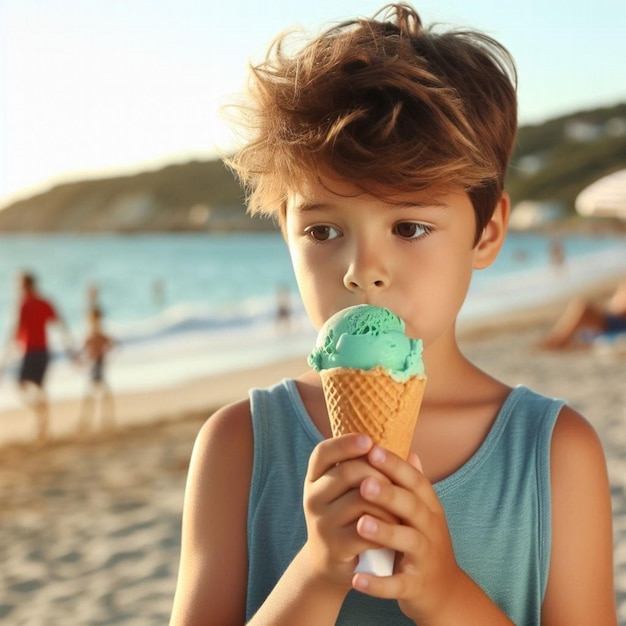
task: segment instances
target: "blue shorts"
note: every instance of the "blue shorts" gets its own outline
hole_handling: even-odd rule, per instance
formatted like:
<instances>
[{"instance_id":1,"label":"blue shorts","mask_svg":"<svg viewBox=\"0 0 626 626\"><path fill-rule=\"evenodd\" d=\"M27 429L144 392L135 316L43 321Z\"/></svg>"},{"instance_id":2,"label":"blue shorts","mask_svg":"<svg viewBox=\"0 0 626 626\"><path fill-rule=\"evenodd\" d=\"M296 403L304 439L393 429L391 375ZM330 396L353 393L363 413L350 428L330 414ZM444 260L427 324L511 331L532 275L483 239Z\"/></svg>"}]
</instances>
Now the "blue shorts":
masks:
<instances>
[{"instance_id":1,"label":"blue shorts","mask_svg":"<svg viewBox=\"0 0 626 626\"><path fill-rule=\"evenodd\" d=\"M605 317L605 332L610 333L618 333L626 331L626 317L618 315L606 314Z\"/></svg>"},{"instance_id":2,"label":"blue shorts","mask_svg":"<svg viewBox=\"0 0 626 626\"><path fill-rule=\"evenodd\" d=\"M91 372L91 378L92 382L103 382L104 378L104 358L98 358L92 363Z\"/></svg>"},{"instance_id":3,"label":"blue shorts","mask_svg":"<svg viewBox=\"0 0 626 626\"><path fill-rule=\"evenodd\" d=\"M23 358L19 372L19 382L30 381L38 386L42 386L49 360L49 355L47 350L34 350L26 353Z\"/></svg>"}]
</instances>

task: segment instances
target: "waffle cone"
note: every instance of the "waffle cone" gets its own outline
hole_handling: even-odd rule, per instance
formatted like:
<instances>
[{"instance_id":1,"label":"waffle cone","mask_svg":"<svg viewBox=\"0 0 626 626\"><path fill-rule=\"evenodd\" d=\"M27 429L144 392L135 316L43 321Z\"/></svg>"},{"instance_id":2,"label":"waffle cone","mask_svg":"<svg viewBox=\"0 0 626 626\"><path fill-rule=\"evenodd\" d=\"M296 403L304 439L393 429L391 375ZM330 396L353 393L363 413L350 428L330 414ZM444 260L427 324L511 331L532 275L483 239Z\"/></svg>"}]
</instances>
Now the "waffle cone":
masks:
<instances>
[{"instance_id":1,"label":"waffle cone","mask_svg":"<svg viewBox=\"0 0 626 626\"><path fill-rule=\"evenodd\" d=\"M413 376L406 381L397 381L390 377L381 366L369 370L363 370L348 368L333 368L320 371L323 388L333 436L351 433L367 433L378 444L407 459L424 391L426 377Z\"/></svg>"}]
</instances>

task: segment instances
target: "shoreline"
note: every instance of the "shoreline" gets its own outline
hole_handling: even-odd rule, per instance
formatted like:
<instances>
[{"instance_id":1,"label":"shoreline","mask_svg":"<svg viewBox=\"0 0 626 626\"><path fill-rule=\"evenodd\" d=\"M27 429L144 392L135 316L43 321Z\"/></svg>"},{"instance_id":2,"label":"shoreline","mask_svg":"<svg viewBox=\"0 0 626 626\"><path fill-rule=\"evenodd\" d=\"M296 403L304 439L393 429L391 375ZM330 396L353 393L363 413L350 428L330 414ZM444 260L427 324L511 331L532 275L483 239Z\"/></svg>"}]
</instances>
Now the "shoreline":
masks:
<instances>
[{"instance_id":1,"label":"shoreline","mask_svg":"<svg viewBox=\"0 0 626 626\"><path fill-rule=\"evenodd\" d=\"M300 356L285 358L272 362L210 375L199 376L165 388L113 393L116 419L114 433L151 424L181 420L191 415L204 415L206 419L218 408L247 397L249 387L267 387L287 377L296 377L308 369L306 361L307 353ZM100 425L92 423L90 431L83 434L77 432L82 398L68 398L50 402L49 436L47 442L39 443L35 441L36 427L35 417L25 408L0 410L0 455L6 446L33 446L37 448L56 443L81 442L110 434L100 430ZM544 332L559 315L568 297L516 311L460 324L457 332L460 346L487 339L494 335L525 331L529 329L540 329ZM618 282L614 279L605 279L586 289L583 296L589 300L600 302L611 294Z\"/></svg>"}]
</instances>

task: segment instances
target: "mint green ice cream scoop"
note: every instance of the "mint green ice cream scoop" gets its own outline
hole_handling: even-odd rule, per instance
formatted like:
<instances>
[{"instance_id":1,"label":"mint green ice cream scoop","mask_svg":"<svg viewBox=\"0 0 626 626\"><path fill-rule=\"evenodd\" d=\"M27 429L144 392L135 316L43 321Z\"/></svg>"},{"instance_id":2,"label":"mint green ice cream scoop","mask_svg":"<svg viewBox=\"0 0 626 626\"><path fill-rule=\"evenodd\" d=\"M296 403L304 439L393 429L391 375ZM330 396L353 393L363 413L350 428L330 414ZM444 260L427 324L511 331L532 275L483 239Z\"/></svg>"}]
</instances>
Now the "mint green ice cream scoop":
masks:
<instances>
[{"instance_id":1,"label":"mint green ice cream scoop","mask_svg":"<svg viewBox=\"0 0 626 626\"><path fill-rule=\"evenodd\" d=\"M422 359L422 340L406 337L404 321L388 309L371 305L356 305L339 311L329 318L319 331L315 346L308 358L309 365L317 371L338 367L369 370L381 365L394 380L402 381L416 375L424 376L424 367Z\"/></svg>"}]
</instances>

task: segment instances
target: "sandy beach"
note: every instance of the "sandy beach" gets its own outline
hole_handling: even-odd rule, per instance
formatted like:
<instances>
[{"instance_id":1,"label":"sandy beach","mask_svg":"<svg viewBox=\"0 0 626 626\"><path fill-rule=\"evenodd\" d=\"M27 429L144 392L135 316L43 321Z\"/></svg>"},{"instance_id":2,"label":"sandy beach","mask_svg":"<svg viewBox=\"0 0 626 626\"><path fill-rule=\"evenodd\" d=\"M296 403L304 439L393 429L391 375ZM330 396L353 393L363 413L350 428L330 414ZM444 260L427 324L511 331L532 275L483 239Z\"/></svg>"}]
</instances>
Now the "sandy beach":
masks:
<instances>
[{"instance_id":1,"label":"sandy beach","mask_svg":"<svg viewBox=\"0 0 626 626\"><path fill-rule=\"evenodd\" d=\"M284 377L296 375L306 367L304 355L299 359L188 383L177 388L146 394L134 394L116 398L119 418L115 432L93 434L79 439L75 434L77 402L63 402L52 407L52 441L43 446L30 443L35 428L26 414L18 411L0 413L0 489L3 495L0 515L0 622L18 626L124 624L136 626L161 625L168 621L177 572L180 537L180 523L187 466L196 431L215 408L245 395L250 386L266 386ZM626 626L626 389L623 383L626 370L626 354L613 351L594 350L551 353L539 352L532 348L561 307L554 306L463 332L460 345L471 360L511 385L524 384L548 395L565 398L595 426L605 446L612 489L614 514L616 596L621 626Z\"/></svg>"}]
</instances>

